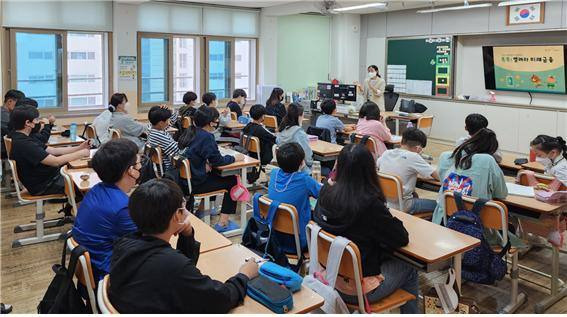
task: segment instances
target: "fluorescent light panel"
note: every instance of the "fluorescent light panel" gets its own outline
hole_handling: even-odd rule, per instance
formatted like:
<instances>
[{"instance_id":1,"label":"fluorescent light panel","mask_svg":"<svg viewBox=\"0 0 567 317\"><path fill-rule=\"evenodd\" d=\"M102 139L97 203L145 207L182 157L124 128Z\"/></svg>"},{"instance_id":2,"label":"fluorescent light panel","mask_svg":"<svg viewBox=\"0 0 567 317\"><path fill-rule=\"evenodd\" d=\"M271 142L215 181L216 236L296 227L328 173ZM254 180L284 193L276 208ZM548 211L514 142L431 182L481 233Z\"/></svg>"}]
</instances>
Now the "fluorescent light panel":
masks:
<instances>
[{"instance_id":1,"label":"fluorescent light panel","mask_svg":"<svg viewBox=\"0 0 567 317\"><path fill-rule=\"evenodd\" d=\"M445 11L450 11L461 10L478 8L485 7L491 7L493 3L483 3L481 4L466 5L460 6L446 7L421 10L417 11L417 13L431 13Z\"/></svg>"},{"instance_id":2,"label":"fluorescent light panel","mask_svg":"<svg viewBox=\"0 0 567 317\"><path fill-rule=\"evenodd\" d=\"M354 6L339 8L333 9L333 11L338 12L348 11L355 10L370 8L379 7L385 7L386 5L387 4L380 2L376 2L378 3L372 3Z\"/></svg>"},{"instance_id":3,"label":"fluorescent light panel","mask_svg":"<svg viewBox=\"0 0 567 317\"><path fill-rule=\"evenodd\" d=\"M499 7L524 4L538 3L545 2L548 0L517 0L513 1L504 1L499 3L498 5Z\"/></svg>"}]
</instances>

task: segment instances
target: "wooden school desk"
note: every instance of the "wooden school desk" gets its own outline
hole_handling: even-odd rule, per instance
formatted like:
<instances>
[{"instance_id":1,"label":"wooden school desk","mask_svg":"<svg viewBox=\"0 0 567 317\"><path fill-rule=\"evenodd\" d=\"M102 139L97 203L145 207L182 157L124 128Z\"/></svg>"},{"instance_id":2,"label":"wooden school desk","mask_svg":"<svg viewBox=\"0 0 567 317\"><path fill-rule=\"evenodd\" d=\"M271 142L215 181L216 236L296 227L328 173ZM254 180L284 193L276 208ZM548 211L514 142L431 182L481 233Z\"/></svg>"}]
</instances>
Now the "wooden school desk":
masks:
<instances>
[{"instance_id":1,"label":"wooden school desk","mask_svg":"<svg viewBox=\"0 0 567 317\"><path fill-rule=\"evenodd\" d=\"M236 244L201 254L198 260L197 267L203 274L220 281L224 281L238 273L240 266L245 263L246 258L253 257L258 260L260 257L248 249L239 244ZM322 306L324 302L323 298L305 286L302 286L300 291L293 293L293 309L287 313L292 314L307 313ZM244 300L243 304L233 309L228 313L235 314L273 314L273 312L247 295Z\"/></svg>"},{"instance_id":2,"label":"wooden school desk","mask_svg":"<svg viewBox=\"0 0 567 317\"><path fill-rule=\"evenodd\" d=\"M525 169L531 170L538 173L544 173L544 165L538 162L529 162L525 164L522 164L522 167Z\"/></svg>"},{"instance_id":3,"label":"wooden school desk","mask_svg":"<svg viewBox=\"0 0 567 317\"><path fill-rule=\"evenodd\" d=\"M245 155L245 157L243 161L233 163L228 165L220 166L215 167L215 170L223 177L235 175L239 175L242 183L246 188L250 188L252 184L248 184L246 175L248 168L256 166L259 168L261 164L259 160ZM225 236L229 237L241 234L244 230L244 226L246 226L247 220L247 205L244 201L239 204L240 208L240 217L241 221L240 228L234 230L223 232ZM230 155L234 156L240 153L232 149L227 148L219 147L219 151L220 151L222 155Z\"/></svg>"},{"instance_id":4,"label":"wooden school desk","mask_svg":"<svg viewBox=\"0 0 567 317\"><path fill-rule=\"evenodd\" d=\"M404 261L418 268L427 272L437 271L444 268L448 260L453 259L457 285L461 290L461 262L463 253L474 248L480 244L480 240L459 232L444 227L431 222L394 209L390 208L392 215L401 220L409 234L409 244L406 246L394 251L394 255Z\"/></svg>"},{"instance_id":5,"label":"wooden school desk","mask_svg":"<svg viewBox=\"0 0 567 317\"><path fill-rule=\"evenodd\" d=\"M69 168L72 169L87 168L89 164L89 162L97 151L97 149L91 149L90 152L90 154L88 158L84 158L72 161L68 163Z\"/></svg>"},{"instance_id":6,"label":"wooden school desk","mask_svg":"<svg viewBox=\"0 0 567 317\"><path fill-rule=\"evenodd\" d=\"M101 182L101 181L97 173L91 168L81 168L79 169L68 169L68 173L79 190L84 193L88 191L97 184ZM80 176L85 174L89 175L89 179L85 181L80 178Z\"/></svg>"},{"instance_id":7,"label":"wooden school desk","mask_svg":"<svg viewBox=\"0 0 567 317\"><path fill-rule=\"evenodd\" d=\"M204 253L233 245L231 241L198 218L194 214L189 213L190 221L194 231L195 239L201 243L200 248L200 254ZM171 245L175 250L179 236L172 236L170 240Z\"/></svg>"},{"instance_id":8,"label":"wooden school desk","mask_svg":"<svg viewBox=\"0 0 567 317\"><path fill-rule=\"evenodd\" d=\"M309 144L313 152L313 156L315 160L322 161L331 161L336 160L339 154L343 147L343 146L320 140L310 141Z\"/></svg>"},{"instance_id":9,"label":"wooden school desk","mask_svg":"<svg viewBox=\"0 0 567 317\"><path fill-rule=\"evenodd\" d=\"M64 146L75 145L79 145L86 140L82 138L83 137L77 136L76 141L72 141L70 137L65 137L59 134L55 134L55 135L52 134L49 139L47 145L53 147Z\"/></svg>"}]
</instances>

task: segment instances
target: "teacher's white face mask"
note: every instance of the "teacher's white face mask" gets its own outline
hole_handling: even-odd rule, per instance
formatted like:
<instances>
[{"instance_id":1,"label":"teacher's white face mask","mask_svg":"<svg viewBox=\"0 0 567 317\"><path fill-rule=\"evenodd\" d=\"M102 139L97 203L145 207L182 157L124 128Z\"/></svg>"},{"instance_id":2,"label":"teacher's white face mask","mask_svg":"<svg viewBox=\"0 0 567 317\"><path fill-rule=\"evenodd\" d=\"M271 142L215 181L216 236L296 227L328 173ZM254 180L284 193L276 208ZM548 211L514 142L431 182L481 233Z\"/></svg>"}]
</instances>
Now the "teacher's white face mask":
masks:
<instances>
[{"instance_id":1,"label":"teacher's white face mask","mask_svg":"<svg viewBox=\"0 0 567 317\"><path fill-rule=\"evenodd\" d=\"M369 72L367 76L369 77L367 78L373 78L377 75L376 74L375 72Z\"/></svg>"}]
</instances>

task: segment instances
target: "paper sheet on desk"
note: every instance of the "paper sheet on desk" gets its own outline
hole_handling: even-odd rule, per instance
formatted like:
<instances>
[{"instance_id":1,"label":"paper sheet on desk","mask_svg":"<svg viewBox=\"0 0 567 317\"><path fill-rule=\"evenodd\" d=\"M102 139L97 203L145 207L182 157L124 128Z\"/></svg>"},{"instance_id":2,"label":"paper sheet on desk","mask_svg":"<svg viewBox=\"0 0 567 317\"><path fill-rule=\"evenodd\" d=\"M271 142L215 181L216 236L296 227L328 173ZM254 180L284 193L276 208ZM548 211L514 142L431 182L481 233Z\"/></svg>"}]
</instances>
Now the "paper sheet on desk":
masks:
<instances>
[{"instance_id":1,"label":"paper sheet on desk","mask_svg":"<svg viewBox=\"0 0 567 317\"><path fill-rule=\"evenodd\" d=\"M506 183L507 188L508 190L508 194L512 195L528 197L535 197L535 193L533 187L525 186L512 183Z\"/></svg>"}]
</instances>

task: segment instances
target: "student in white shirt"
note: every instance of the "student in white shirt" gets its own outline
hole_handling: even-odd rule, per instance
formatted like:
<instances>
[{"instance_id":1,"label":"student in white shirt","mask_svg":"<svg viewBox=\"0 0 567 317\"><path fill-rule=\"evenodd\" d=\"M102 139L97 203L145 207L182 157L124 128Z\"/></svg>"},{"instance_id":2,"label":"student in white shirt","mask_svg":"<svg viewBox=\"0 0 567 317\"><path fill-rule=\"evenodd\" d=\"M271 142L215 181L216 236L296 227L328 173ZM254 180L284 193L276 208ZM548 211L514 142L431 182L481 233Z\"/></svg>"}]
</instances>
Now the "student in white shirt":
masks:
<instances>
[{"instance_id":1,"label":"student in white shirt","mask_svg":"<svg viewBox=\"0 0 567 317\"><path fill-rule=\"evenodd\" d=\"M466 141L473 135L483 128L487 128L489 123L486 117L480 114L474 113L468 115L465 120L465 130L470 134L457 139L455 146L458 147ZM493 155L493 156L498 164L502 161L502 154L498 149Z\"/></svg>"},{"instance_id":2,"label":"student in white shirt","mask_svg":"<svg viewBox=\"0 0 567 317\"><path fill-rule=\"evenodd\" d=\"M416 128L410 128L405 130L402 136L401 147L394 149L385 151L377 160L377 166L380 172L400 176L403 186L403 198L404 206L400 207L397 203L388 202L392 207L406 212L412 214L427 212L432 212L435 208L437 204L435 200L423 199L417 198L414 192L418 175L420 175L425 178L433 178L438 180L439 176L436 170L423 159L420 154L427 143L427 136L420 130Z\"/></svg>"},{"instance_id":3,"label":"student in white shirt","mask_svg":"<svg viewBox=\"0 0 567 317\"><path fill-rule=\"evenodd\" d=\"M560 187L561 183L567 187L567 147L566 142L561 136L553 137L546 135L538 135L530 144L532 150L535 152L537 161L543 164L545 174L555 177L558 182L554 182L556 188L550 188L556 190Z\"/></svg>"}]
</instances>

